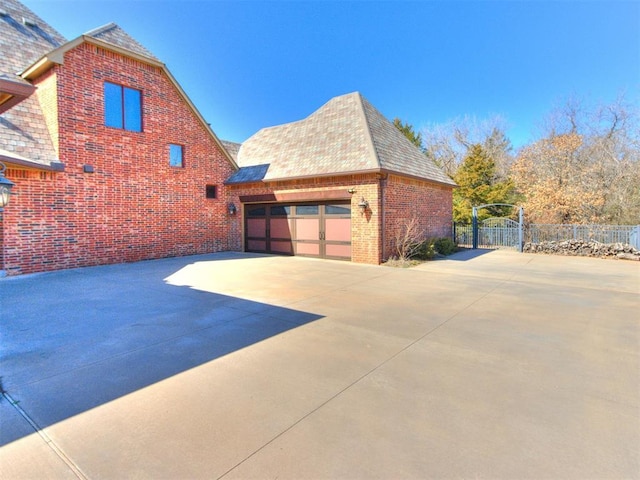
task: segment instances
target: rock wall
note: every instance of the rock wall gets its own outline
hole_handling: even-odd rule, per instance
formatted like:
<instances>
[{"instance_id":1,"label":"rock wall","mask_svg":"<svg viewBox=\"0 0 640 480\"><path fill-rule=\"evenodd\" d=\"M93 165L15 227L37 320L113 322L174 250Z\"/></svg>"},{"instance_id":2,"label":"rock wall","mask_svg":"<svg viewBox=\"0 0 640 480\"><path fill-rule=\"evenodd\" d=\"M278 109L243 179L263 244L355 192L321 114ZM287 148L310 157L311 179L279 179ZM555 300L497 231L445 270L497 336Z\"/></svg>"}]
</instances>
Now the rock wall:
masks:
<instances>
[{"instance_id":1,"label":"rock wall","mask_svg":"<svg viewBox=\"0 0 640 480\"><path fill-rule=\"evenodd\" d=\"M575 256L583 256L620 259L635 260L640 261L640 251L629 245L620 243L606 244L595 242L587 242L576 240L570 240L566 241L550 241L538 243L526 242L522 250L526 253L538 253L562 255Z\"/></svg>"}]
</instances>

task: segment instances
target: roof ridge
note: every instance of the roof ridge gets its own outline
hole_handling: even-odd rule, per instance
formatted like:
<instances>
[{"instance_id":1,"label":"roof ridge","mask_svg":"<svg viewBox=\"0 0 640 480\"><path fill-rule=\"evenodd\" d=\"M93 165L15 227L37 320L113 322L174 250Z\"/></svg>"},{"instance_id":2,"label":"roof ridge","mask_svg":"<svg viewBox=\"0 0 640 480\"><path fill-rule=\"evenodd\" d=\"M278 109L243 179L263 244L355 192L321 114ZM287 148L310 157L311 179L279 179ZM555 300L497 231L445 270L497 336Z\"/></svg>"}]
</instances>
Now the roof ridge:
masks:
<instances>
[{"instance_id":1,"label":"roof ridge","mask_svg":"<svg viewBox=\"0 0 640 480\"><path fill-rule=\"evenodd\" d=\"M357 96L359 105L360 114L366 128L368 144L373 155L373 157L379 168L381 168L382 164L377 150L373 139L373 135L369 121L364 104L364 98L361 93L356 91Z\"/></svg>"},{"instance_id":2,"label":"roof ridge","mask_svg":"<svg viewBox=\"0 0 640 480\"><path fill-rule=\"evenodd\" d=\"M89 36L93 36L104 32L108 30L119 26L114 22L109 22L109 23L93 29L84 33L83 35Z\"/></svg>"},{"instance_id":3,"label":"roof ridge","mask_svg":"<svg viewBox=\"0 0 640 480\"><path fill-rule=\"evenodd\" d=\"M114 22L109 23L82 34L82 37L87 37L102 41L154 60L159 61L159 59L145 46L132 36L119 25Z\"/></svg>"}]
</instances>

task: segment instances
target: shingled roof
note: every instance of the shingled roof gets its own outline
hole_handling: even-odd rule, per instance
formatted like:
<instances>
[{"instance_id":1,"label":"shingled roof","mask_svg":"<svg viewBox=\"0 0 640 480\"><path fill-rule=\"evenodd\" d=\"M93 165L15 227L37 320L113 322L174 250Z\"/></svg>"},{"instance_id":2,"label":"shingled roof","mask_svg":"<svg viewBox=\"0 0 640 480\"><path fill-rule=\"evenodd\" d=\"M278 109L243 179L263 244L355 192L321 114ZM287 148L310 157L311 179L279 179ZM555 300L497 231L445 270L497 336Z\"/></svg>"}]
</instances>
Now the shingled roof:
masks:
<instances>
[{"instance_id":1,"label":"shingled roof","mask_svg":"<svg viewBox=\"0 0 640 480\"><path fill-rule=\"evenodd\" d=\"M0 115L0 159L21 164L32 164L50 168L55 165L57 157L40 106L35 96L29 96L34 90L30 83L17 75L48 52L58 47L66 42L65 38L26 7L16 0L2 0L0 7L0 80L4 82L0 90L4 90L6 100L11 101L10 91L23 85L26 89L19 103Z\"/></svg>"},{"instance_id":2,"label":"shingled roof","mask_svg":"<svg viewBox=\"0 0 640 480\"><path fill-rule=\"evenodd\" d=\"M159 60L151 52L129 35L116 24L114 23L110 23L108 24L85 33L84 35L91 37L127 50L152 59Z\"/></svg>"},{"instance_id":3,"label":"shingled roof","mask_svg":"<svg viewBox=\"0 0 640 480\"><path fill-rule=\"evenodd\" d=\"M247 181L272 181L286 179L372 172L395 173L453 186L454 182L416 147L358 92L334 98L308 117L299 121L283 125L262 129L242 144L236 159L241 169L228 179L226 183L243 183ZM251 168L253 175L245 174L244 168L269 165L261 169ZM255 174L264 170L263 178L256 178Z\"/></svg>"},{"instance_id":4,"label":"shingled roof","mask_svg":"<svg viewBox=\"0 0 640 480\"><path fill-rule=\"evenodd\" d=\"M222 144L229 154L234 160L234 162L237 158L237 155L241 145L240 143L225 140L221 140Z\"/></svg>"},{"instance_id":5,"label":"shingled roof","mask_svg":"<svg viewBox=\"0 0 640 480\"><path fill-rule=\"evenodd\" d=\"M16 0L2 0L0 7L0 74L9 74L14 76L52 49L56 48L66 42L65 38L26 7Z\"/></svg>"}]
</instances>

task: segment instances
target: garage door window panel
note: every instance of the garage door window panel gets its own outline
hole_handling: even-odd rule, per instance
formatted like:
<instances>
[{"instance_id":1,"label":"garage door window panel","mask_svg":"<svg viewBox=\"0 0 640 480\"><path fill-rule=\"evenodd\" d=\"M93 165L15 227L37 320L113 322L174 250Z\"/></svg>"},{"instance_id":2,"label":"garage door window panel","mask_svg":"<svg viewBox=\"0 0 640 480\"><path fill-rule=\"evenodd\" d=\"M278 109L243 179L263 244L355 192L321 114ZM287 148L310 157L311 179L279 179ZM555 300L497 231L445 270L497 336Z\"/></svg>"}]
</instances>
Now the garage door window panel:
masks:
<instances>
[{"instance_id":1,"label":"garage door window panel","mask_svg":"<svg viewBox=\"0 0 640 480\"><path fill-rule=\"evenodd\" d=\"M300 206L296 206L296 216L314 215L318 215L319 213L319 206L317 205L298 205Z\"/></svg>"},{"instance_id":2,"label":"garage door window panel","mask_svg":"<svg viewBox=\"0 0 640 480\"><path fill-rule=\"evenodd\" d=\"M350 218L351 211L350 207L343 206L339 205L325 205L325 215L344 215L349 217Z\"/></svg>"}]
</instances>

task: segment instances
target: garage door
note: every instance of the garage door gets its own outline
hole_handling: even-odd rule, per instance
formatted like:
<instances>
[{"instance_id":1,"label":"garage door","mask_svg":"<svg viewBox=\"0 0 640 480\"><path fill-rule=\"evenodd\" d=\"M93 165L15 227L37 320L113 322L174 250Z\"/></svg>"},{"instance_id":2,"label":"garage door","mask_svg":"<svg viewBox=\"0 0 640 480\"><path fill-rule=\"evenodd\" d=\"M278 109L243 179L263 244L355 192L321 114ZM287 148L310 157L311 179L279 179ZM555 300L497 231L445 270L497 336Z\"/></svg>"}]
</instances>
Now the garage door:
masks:
<instances>
[{"instance_id":1,"label":"garage door","mask_svg":"<svg viewBox=\"0 0 640 480\"><path fill-rule=\"evenodd\" d=\"M245 206L245 243L246 251L351 260L351 216L350 203L327 203L295 204L257 204Z\"/></svg>"}]
</instances>

